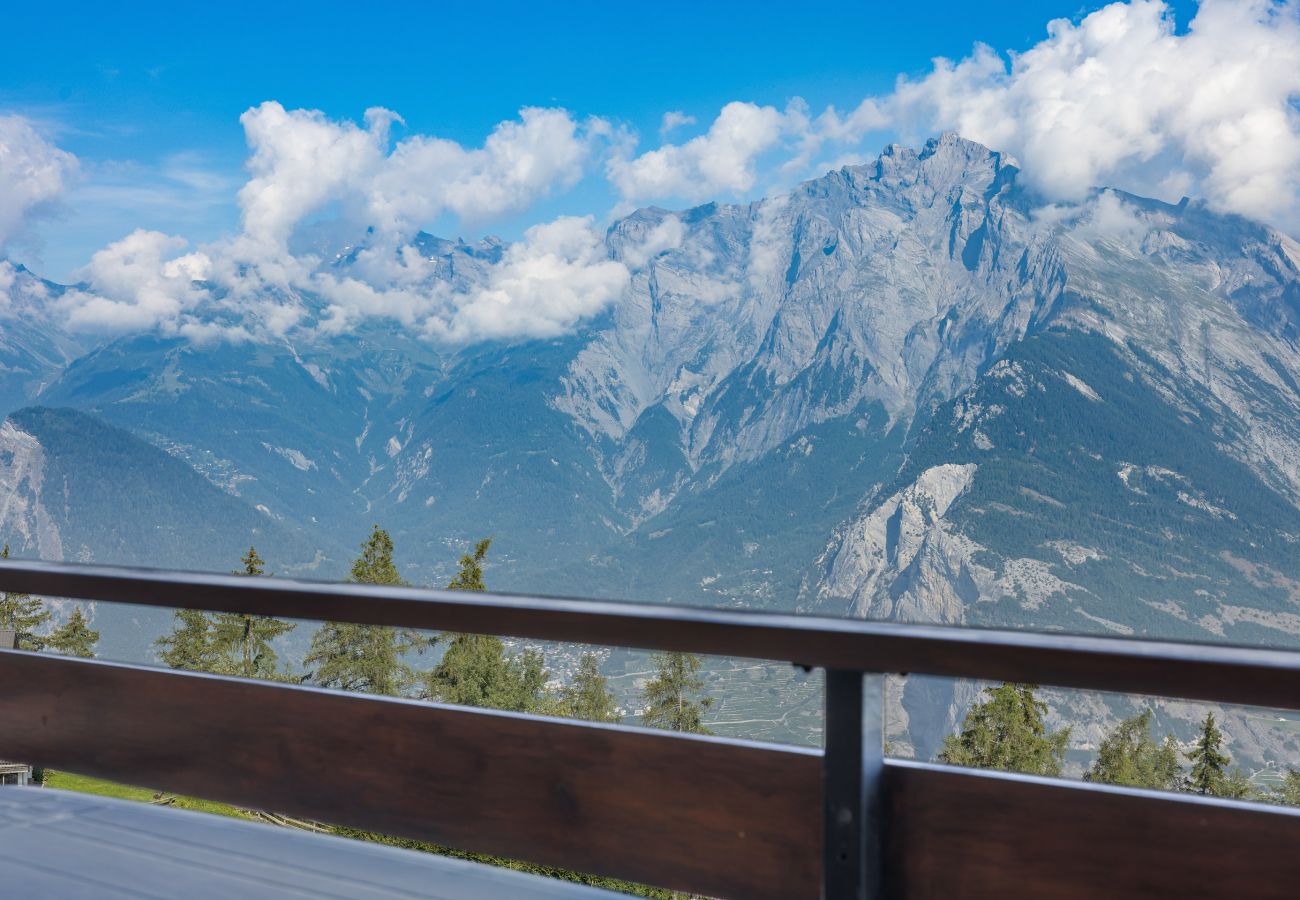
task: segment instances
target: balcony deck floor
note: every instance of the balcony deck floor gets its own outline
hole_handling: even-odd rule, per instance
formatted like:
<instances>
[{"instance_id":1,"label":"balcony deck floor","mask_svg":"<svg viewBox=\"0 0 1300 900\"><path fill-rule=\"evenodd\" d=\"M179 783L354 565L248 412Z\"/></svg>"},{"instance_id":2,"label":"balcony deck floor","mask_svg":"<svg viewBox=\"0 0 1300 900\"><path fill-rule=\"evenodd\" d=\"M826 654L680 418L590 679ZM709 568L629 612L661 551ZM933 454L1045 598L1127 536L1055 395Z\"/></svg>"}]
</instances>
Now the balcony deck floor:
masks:
<instances>
[{"instance_id":1,"label":"balcony deck floor","mask_svg":"<svg viewBox=\"0 0 1300 900\"><path fill-rule=\"evenodd\" d=\"M623 896L593 888L431 854L202 813L43 788L6 786L0 789L0 839L5 851L0 890L5 896L55 898L145 898L199 900L214 898L339 898L343 900L391 900L395 898L431 898L435 900L482 900L507 897L523 900L595 900Z\"/></svg>"}]
</instances>

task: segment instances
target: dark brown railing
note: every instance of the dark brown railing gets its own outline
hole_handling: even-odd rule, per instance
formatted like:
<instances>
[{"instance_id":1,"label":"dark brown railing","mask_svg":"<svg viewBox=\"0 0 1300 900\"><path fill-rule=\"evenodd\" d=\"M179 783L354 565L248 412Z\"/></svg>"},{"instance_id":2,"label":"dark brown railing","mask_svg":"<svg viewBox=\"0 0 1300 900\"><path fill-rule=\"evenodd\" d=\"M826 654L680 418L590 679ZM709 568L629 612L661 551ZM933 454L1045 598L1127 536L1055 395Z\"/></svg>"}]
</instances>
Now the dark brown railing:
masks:
<instances>
[{"instance_id":1,"label":"dark brown railing","mask_svg":"<svg viewBox=\"0 0 1300 900\"><path fill-rule=\"evenodd\" d=\"M827 670L825 752L324 691L312 688L0 650L2 752L43 765L498 855L720 897L1235 897L1293 897L1300 888L1300 810L882 759L880 725L882 673L898 672L1013 681L1300 710L1300 652L908 625L782 615L9 561L0 563L0 589L57 597L444 630L784 661Z\"/></svg>"}]
</instances>

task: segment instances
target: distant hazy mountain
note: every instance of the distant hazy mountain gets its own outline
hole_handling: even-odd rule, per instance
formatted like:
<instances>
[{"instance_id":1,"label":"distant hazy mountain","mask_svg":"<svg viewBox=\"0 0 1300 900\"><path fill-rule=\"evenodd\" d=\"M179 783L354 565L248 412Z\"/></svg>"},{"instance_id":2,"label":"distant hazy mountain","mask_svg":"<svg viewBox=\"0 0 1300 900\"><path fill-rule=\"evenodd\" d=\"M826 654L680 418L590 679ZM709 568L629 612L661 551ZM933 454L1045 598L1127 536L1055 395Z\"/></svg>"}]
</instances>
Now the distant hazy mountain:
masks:
<instances>
[{"instance_id":1,"label":"distant hazy mountain","mask_svg":"<svg viewBox=\"0 0 1300 900\"><path fill-rule=\"evenodd\" d=\"M29 407L10 414L0 425L0 490L4 497L0 522L13 556L230 571L238 567L240 556L254 543L268 557L309 572L315 556L314 541L208 482L188 465L127 432L73 410ZM158 610L106 607L96 616L104 636L101 652L115 658L150 659L148 646L168 615Z\"/></svg>"},{"instance_id":2,"label":"distant hazy mountain","mask_svg":"<svg viewBox=\"0 0 1300 900\"><path fill-rule=\"evenodd\" d=\"M64 290L62 286L40 279L24 268L0 259L0 414L7 413L24 405L44 390L68 364L86 351L88 345L84 337L68 333L57 326L52 304Z\"/></svg>"},{"instance_id":3,"label":"distant hazy mountain","mask_svg":"<svg viewBox=\"0 0 1300 900\"><path fill-rule=\"evenodd\" d=\"M231 506L205 521L244 542L251 511L309 546L272 563L285 572L321 551L317 573L337 573L372 521L392 529L412 581L440 581L466 540L495 534L493 587L783 608L887 618L1273 643L1300 641L1300 245L1268 228L1187 202L1175 206L1101 189L1077 207L1046 207L1021 186L1013 160L948 134L918 150L890 146L875 163L836 170L783 196L742 206L711 204L687 211L640 210L610 228L607 249L634 272L627 294L579 333L559 340L445 350L376 324L344 337L257 345L196 345L147 337L118 339L62 363L60 336L28 338L0 323L29 376L13 381L42 403L86 410L194 467ZM453 284L476 284L503 245L451 243L422 235L415 244ZM89 492L77 499L89 525L58 552L110 560L123 545L102 502ZM931 711L931 736L954 710L951 693L904 701Z\"/></svg>"}]
</instances>

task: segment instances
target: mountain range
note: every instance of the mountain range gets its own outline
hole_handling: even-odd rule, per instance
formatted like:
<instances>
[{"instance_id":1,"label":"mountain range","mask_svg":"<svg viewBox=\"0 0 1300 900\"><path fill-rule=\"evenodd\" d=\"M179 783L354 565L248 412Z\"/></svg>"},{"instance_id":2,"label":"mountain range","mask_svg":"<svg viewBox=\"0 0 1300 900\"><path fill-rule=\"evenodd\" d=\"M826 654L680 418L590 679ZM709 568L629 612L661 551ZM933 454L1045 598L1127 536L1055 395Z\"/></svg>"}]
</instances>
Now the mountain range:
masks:
<instances>
[{"instance_id":1,"label":"mountain range","mask_svg":"<svg viewBox=\"0 0 1300 900\"><path fill-rule=\"evenodd\" d=\"M1023 184L1014 159L948 133L917 149L891 145L871 164L845 167L762 202L636 211L608 228L606 250L632 272L629 286L612 306L564 338L446 348L374 319L341 336L305 332L280 341L201 344L149 334L96 339L62 330L49 301L65 289L18 267L0 329L0 397L10 414L0 433L0 533L19 555L230 570L252 542L281 574L342 578L352 551L374 522L392 531L409 581L439 584L474 537L495 536L492 588L953 623L1296 646L1300 631L1300 244L1271 228L1186 200L1174 205L1100 187L1075 206L1047 205ZM926 755L970 694L916 680L898 692L896 727ZM471 244L419 235L411 245L455 285L480 282L505 245L490 239ZM1260 760L1295 741L1241 714L1236 751ZM330 265L346 273L356 247L341 250ZM1064 717L1094 701L1061 697Z\"/></svg>"}]
</instances>

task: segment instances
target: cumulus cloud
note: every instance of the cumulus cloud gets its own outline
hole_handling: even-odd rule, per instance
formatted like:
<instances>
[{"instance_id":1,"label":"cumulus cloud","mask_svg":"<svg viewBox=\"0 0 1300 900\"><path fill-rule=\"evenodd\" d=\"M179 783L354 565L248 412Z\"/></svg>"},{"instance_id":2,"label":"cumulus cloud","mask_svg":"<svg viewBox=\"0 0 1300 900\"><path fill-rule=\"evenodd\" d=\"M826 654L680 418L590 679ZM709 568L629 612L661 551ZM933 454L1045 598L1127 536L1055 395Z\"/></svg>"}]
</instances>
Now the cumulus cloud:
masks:
<instances>
[{"instance_id":1,"label":"cumulus cloud","mask_svg":"<svg viewBox=\"0 0 1300 900\"><path fill-rule=\"evenodd\" d=\"M77 161L73 155L52 145L41 136L27 119L19 116L0 116L0 250L21 231L30 216L44 209L61 194L77 168Z\"/></svg>"},{"instance_id":2,"label":"cumulus cloud","mask_svg":"<svg viewBox=\"0 0 1300 900\"><path fill-rule=\"evenodd\" d=\"M1295 4L1250 0L1205 0L1184 34L1176 33L1172 11L1156 0L1110 4L1075 23L1061 18L1048 24L1048 37L1028 51L1003 58L985 45L958 62L939 59L926 77L901 81L891 96L869 101L855 114L861 121L840 134L888 122L910 139L946 128L1016 156L1023 164L1025 177L1051 199L1076 200L1096 185L1112 184L1142 193L1167 194L1198 189L1220 209L1292 225L1296 224L1300 167L1300 14Z\"/></svg>"},{"instance_id":3,"label":"cumulus cloud","mask_svg":"<svg viewBox=\"0 0 1300 900\"><path fill-rule=\"evenodd\" d=\"M399 233L447 211L472 224L524 209L537 199L553 191L572 187L582 176L591 145L589 135L601 132L602 128L584 131L566 111L557 109L523 108L519 120L500 123L479 149L467 150L453 141L417 136L399 143L372 180L367 193L367 210L372 225Z\"/></svg>"},{"instance_id":4,"label":"cumulus cloud","mask_svg":"<svg viewBox=\"0 0 1300 900\"><path fill-rule=\"evenodd\" d=\"M312 277L311 289L329 302L319 326L324 333L342 333L369 316L394 320L440 342L460 344L484 340L553 337L570 331L582 320L600 312L621 293L630 279L626 265L610 258L603 239L589 218L564 217L529 229L522 240L508 247L499 262L486 268L485 277L460 290L433 275L433 265L408 248L387 267L371 266L366 279L320 271ZM381 271L388 277L375 278Z\"/></svg>"},{"instance_id":5,"label":"cumulus cloud","mask_svg":"<svg viewBox=\"0 0 1300 900\"><path fill-rule=\"evenodd\" d=\"M602 239L593 228L591 218L563 217L551 223L530 228L520 242L509 247L500 265L493 268L487 285L468 294L446 321L435 318L427 325L433 336L457 342L506 337L553 337L571 330L578 322L599 312L625 288L629 278L626 266L609 258Z\"/></svg>"},{"instance_id":6,"label":"cumulus cloud","mask_svg":"<svg viewBox=\"0 0 1300 900\"><path fill-rule=\"evenodd\" d=\"M755 184L757 159L765 152L776 146L789 128L785 114L773 107L733 101L724 107L705 133L680 144L668 144L634 157L614 155L607 164L607 176L626 202L650 198L679 197L689 200L703 200L724 192L733 193L748 191Z\"/></svg>"},{"instance_id":7,"label":"cumulus cloud","mask_svg":"<svg viewBox=\"0 0 1300 900\"><path fill-rule=\"evenodd\" d=\"M209 275L210 261L204 253L181 254L188 244L184 239L153 231L138 230L94 254L89 264L77 274L84 284L65 293L59 302L70 326L77 329L116 332L161 328L164 332L175 332L184 322L186 315L206 294L196 283Z\"/></svg>"},{"instance_id":8,"label":"cumulus cloud","mask_svg":"<svg viewBox=\"0 0 1300 900\"><path fill-rule=\"evenodd\" d=\"M155 329L200 340L282 337L299 328L336 334L372 317L387 318L443 341L555 335L605 305L628 279L624 265L613 262L589 219L561 219L532 229L480 278L474 291L455 290L409 242L419 227L447 212L469 223L524 209L539 198L577 182L594 144L613 135L607 123L594 119L579 123L564 110L525 108L517 120L500 123L478 148L417 134L392 144L391 131L402 119L382 108L368 110L362 123L333 120L314 110L290 110L268 101L241 116L249 147L248 180L238 194L242 231L187 254L185 240L153 231L138 231L98 252L77 276L84 284L66 293L59 304L71 327L107 331ZM336 218L341 232L365 241L342 270L312 252L294 251L295 237L314 217Z\"/></svg>"},{"instance_id":9,"label":"cumulus cloud","mask_svg":"<svg viewBox=\"0 0 1300 900\"><path fill-rule=\"evenodd\" d=\"M245 112L240 118L251 152L247 165L251 177L238 194L245 234L275 250L283 250L296 224L331 201L356 201L356 194L363 191L385 156L388 132L396 116L380 107L367 110L364 128L350 122L333 122L315 110L286 110L278 102L266 102Z\"/></svg>"},{"instance_id":10,"label":"cumulus cloud","mask_svg":"<svg viewBox=\"0 0 1300 900\"><path fill-rule=\"evenodd\" d=\"M272 100L249 110L241 118L251 152L247 166L252 176L239 194L245 235L271 248L282 249L300 222L334 203L338 213L360 228L373 227L384 233L407 235L447 212L470 224L521 210L552 191L571 187L581 176L592 144L606 129L597 119L582 127L566 110L524 108L518 120L499 123L480 148L466 148L451 140L416 134L389 146L392 126L403 121L397 114L377 107L367 111L363 124L331 120L315 110L288 110Z\"/></svg>"}]
</instances>

